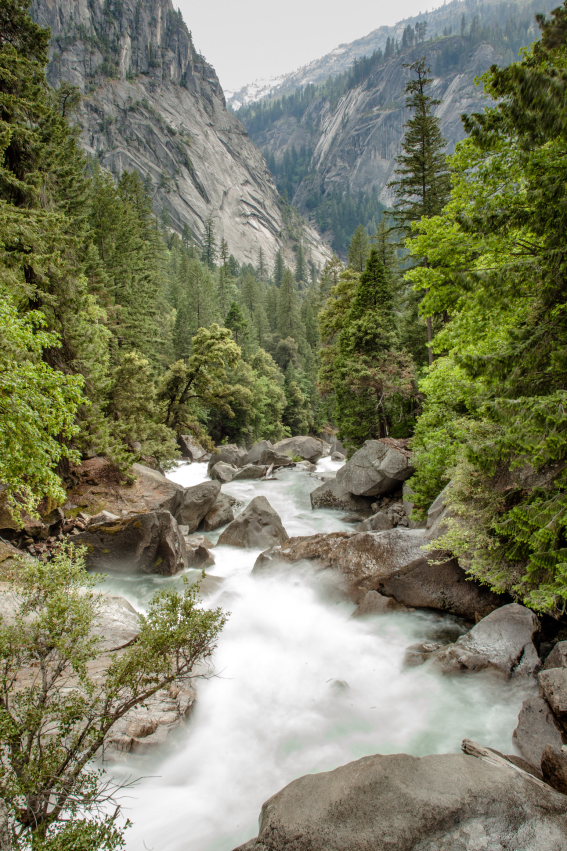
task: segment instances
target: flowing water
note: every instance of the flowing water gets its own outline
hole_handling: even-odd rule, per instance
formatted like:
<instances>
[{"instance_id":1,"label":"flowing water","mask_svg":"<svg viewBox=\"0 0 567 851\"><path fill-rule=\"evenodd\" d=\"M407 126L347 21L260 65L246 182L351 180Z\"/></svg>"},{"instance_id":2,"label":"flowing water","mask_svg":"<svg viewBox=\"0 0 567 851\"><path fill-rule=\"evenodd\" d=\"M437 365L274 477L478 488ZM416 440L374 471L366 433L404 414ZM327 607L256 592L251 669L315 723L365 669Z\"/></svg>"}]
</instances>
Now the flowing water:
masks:
<instances>
[{"instance_id":1,"label":"flowing water","mask_svg":"<svg viewBox=\"0 0 567 851\"><path fill-rule=\"evenodd\" d=\"M221 607L231 614L214 657L215 677L198 682L198 701L188 724L174 735L162 753L113 769L119 779L145 774L123 802L133 826L127 833L128 851L228 851L256 834L261 803L289 782L303 774L328 770L367 754L404 752L417 755L458 751L464 736L508 752L512 750L511 733L528 686L486 676L444 677L427 666L406 669L403 663L406 647L450 629L457 635L463 628L455 619L424 612L400 613L353 618L354 605L347 600L336 577L306 565L282 567L279 572L260 575L250 574L259 551L217 546L214 551L216 563L208 572L219 580L206 580L204 604ZM281 470L274 481L241 481L222 487L245 505L256 495L265 495L279 513L290 536L350 529L338 512L310 509L309 493L321 482L305 472ZM141 610L156 588L180 579L122 578L107 582L113 592L122 594ZM169 477L187 487L206 479L206 464L182 465ZM341 466L323 458L318 471L332 472Z\"/></svg>"}]
</instances>

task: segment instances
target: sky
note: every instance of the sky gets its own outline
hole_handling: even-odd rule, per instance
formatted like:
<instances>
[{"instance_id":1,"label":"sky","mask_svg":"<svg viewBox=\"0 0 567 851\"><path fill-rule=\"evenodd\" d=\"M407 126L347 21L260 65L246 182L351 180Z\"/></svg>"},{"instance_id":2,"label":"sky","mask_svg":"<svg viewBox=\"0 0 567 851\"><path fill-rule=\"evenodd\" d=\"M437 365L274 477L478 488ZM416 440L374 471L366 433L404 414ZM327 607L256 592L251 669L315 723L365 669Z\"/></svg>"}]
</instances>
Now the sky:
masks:
<instances>
[{"instance_id":1,"label":"sky","mask_svg":"<svg viewBox=\"0 0 567 851\"><path fill-rule=\"evenodd\" d=\"M195 46L214 67L225 90L232 91L258 79L268 78L292 71L329 52L341 43L348 43L367 34L382 25L391 25L405 18L443 5L443 0L332 0L222 0L173 0L175 6L181 9L185 22L192 33Z\"/></svg>"}]
</instances>

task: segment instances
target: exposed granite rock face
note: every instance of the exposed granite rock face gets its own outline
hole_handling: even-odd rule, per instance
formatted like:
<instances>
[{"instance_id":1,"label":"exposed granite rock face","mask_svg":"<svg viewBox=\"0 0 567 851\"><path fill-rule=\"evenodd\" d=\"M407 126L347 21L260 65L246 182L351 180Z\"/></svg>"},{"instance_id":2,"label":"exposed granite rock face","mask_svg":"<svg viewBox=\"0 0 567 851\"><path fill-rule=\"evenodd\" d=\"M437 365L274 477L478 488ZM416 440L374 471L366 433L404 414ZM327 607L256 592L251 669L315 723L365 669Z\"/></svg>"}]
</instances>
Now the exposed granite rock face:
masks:
<instances>
[{"instance_id":1,"label":"exposed granite rock face","mask_svg":"<svg viewBox=\"0 0 567 851\"><path fill-rule=\"evenodd\" d=\"M513 735L514 743L528 762L536 767L540 766L544 750L550 745L555 751L563 746L563 739L561 731L546 700L538 695L526 699L523 704L518 717L518 723Z\"/></svg>"},{"instance_id":2,"label":"exposed granite rock face","mask_svg":"<svg viewBox=\"0 0 567 851\"><path fill-rule=\"evenodd\" d=\"M179 572L188 566L188 555L184 539L175 519L169 511L157 511L89 524L87 530L74 536L73 541L87 548L87 564L89 569L103 572L108 571L125 573L136 572L145 574L152 573L169 576Z\"/></svg>"},{"instance_id":3,"label":"exposed granite rock face","mask_svg":"<svg viewBox=\"0 0 567 851\"><path fill-rule=\"evenodd\" d=\"M272 264L278 248L283 248L289 266L293 264L292 242L281 201L263 157L237 119L226 108L224 96L215 71L194 48L188 28L170 0L122 0L118 3L105 0L32 0L32 14L37 22L52 29L53 38L48 78L55 87L66 81L78 87L84 95L78 115L84 149L119 177L125 170L136 170L151 183L156 212L166 214L172 227L181 233L186 226L199 241L203 237L205 222L211 217L238 261L256 264L260 247L268 264ZM307 225L299 225L306 253L319 268L332 256L317 233Z\"/></svg>"},{"instance_id":4,"label":"exposed granite rock face","mask_svg":"<svg viewBox=\"0 0 567 851\"><path fill-rule=\"evenodd\" d=\"M337 569L345 579L351 595L358 603L368 591L377 591L407 606L445 611L472 621L485 616L502 604L503 599L470 580L454 560L437 564L422 549L427 542L424 530L398 528L385 531L352 533L341 532L293 538L281 546L274 547L259 555L253 572L267 570L279 564L292 564L307 560L324 569Z\"/></svg>"},{"instance_id":5,"label":"exposed granite rock face","mask_svg":"<svg viewBox=\"0 0 567 851\"><path fill-rule=\"evenodd\" d=\"M336 482L342 489L354 495L367 497L387 494L401 487L404 481L413 474L414 468L411 463L411 454L400 442L386 439L384 440L367 440L364 444L337 473Z\"/></svg>"},{"instance_id":6,"label":"exposed granite rock face","mask_svg":"<svg viewBox=\"0 0 567 851\"><path fill-rule=\"evenodd\" d=\"M246 508L225 530L219 538L218 545L255 548L268 547L278 543L282 543L288 540L288 536L277 513L272 507L266 498L261 495L253 499Z\"/></svg>"},{"instance_id":7,"label":"exposed granite rock face","mask_svg":"<svg viewBox=\"0 0 567 851\"><path fill-rule=\"evenodd\" d=\"M525 851L563 851L567 834L567 816L564 796L516 766L496 752L478 748L483 758L461 754L436 755L419 758L403 754L369 756L331 771L302 777L294 781L267 801L262 808L258 838L242 846L239 851L393 851L467 851L521 849Z\"/></svg>"},{"instance_id":8,"label":"exposed granite rock face","mask_svg":"<svg viewBox=\"0 0 567 851\"><path fill-rule=\"evenodd\" d=\"M541 664L533 640L540 627L537 616L530 610L516 602L495 609L455 643L435 654L436 663L446 672L476 671L489 669L508 676L532 676Z\"/></svg>"}]
</instances>

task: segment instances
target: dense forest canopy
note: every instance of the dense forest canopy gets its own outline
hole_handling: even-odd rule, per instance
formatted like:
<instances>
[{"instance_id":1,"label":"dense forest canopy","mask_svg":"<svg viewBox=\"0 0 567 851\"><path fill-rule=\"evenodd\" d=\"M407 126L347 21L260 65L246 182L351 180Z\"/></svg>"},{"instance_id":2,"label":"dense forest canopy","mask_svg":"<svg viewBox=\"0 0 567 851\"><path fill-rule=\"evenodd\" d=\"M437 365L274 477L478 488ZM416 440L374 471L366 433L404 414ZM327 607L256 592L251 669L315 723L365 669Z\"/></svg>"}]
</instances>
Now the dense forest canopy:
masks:
<instances>
[{"instance_id":1,"label":"dense forest canopy","mask_svg":"<svg viewBox=\"0 0 567 851\"><path fill-rule=\"evenodd\" d=\"M369 437L412 437L418 471L412 483L417 513L424 511L445 485L452 518L445 542L477 578L542 610L561 613L567 601L566 414L565 237L565 127L567 5L540 22L543 36L517 63L488 72L484 84L498 105L464 120L469 135L449 160L452 189L447 200L443 157L434 160L445 187L434 202L404 220L413 267L404 273L384 222L369 234L361 222L351 242L347 267L336 258L317 281L299 244L293 271L279 254L272 270L259 251L257 266L239 267L211 219L199 245L170 233L153 215L146 188L137 174L125 174L119 184L82 154L66 115L70 93L52 91L44 80L49 35L31 22L24 0L3 4L0 49L0 202L1 262L0 482L12 512L28 512L60 502L67 470L80 457L106 453L125 471L134 459L166 464L176 456L176 436L188 431L205 441L244 443L336 426L350 449ZM419 208L411 184L413 123L408 123L398 206L390 223Z\"/></svg>"},{"instance_id":2,"label":"dense forest canopy","mask_svg":"<svg viewBox=\"0 0 567 851\"><path fill-rule=\"evenodd\" d=\"M62 498L61 476L79 456L106 453L125 470L134 459L152 458L164 464L176 456L176 435L190 430L204 440L249 442L261 437L276 438L316 428L319 422L316 386L318 288L300 243L293 272L286 268L281 253L270 270L260 249L257 266L239 266L212 220L207 222L201 245L168 232L153 215L147 189L137 173L125 174L119 183L80 152L76 131L68 123L69 107L78 95L66 87L54 92L45 80L49 34L31 21L25 0L2 4L0 52L0 163L1 305L3 329L0 400L0 481L13 509L32 511L44 498L56 502Z\"/></svg>"}]
</instances>

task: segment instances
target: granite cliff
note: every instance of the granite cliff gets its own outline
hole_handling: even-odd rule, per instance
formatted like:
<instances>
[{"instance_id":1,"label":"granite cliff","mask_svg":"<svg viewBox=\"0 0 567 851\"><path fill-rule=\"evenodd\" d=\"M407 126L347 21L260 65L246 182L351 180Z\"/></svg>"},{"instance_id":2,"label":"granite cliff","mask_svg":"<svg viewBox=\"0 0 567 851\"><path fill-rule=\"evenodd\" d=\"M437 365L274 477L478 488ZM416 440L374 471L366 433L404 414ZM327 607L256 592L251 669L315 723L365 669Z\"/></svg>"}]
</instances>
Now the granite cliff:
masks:
<instances>
[{"instance_id":1,"label":"granite cliff","mask_svg":"<svg viewBox=\"0 0 567 851\"><path fill-rule=\"evenodd\" d=\"M190 32L170 0L32 0L32 14L37 22L52 29L51 59L47 76L55 88L67 82L79 88L83 98L75 118L81 126L84 149L118 176L127 170L136 170L150 183L156 211L179 233L188 228L197 242L202 238L207 219L213 220L217 237L225 236L230 251L241 262L257 263L260 248L269 264L280 247L292 265L294 242L302 240L306 253L316 265L322 265L330 254L316 231L305 225L282 203L262 156L239 121L227 111L224 95L214 70L194 48Z\"/></svg>"}]
</instances>

